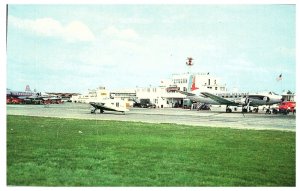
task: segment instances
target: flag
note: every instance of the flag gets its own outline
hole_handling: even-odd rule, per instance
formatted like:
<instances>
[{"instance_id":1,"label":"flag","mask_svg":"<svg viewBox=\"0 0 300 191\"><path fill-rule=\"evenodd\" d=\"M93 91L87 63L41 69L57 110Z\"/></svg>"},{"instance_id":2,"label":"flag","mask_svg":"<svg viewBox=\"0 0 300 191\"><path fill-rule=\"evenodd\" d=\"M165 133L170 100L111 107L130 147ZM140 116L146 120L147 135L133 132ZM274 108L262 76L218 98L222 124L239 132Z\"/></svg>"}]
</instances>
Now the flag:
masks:
<instances>
[{"instance_id":1,"label":"flag","mask_svg":"<svg viewBox=\"0 0 300 191\"><path fill-rule=\"evenodd\" d=\"M275 79L278 81L282 80L282 74L281 74Z\"/></svg>"}]
</instances>

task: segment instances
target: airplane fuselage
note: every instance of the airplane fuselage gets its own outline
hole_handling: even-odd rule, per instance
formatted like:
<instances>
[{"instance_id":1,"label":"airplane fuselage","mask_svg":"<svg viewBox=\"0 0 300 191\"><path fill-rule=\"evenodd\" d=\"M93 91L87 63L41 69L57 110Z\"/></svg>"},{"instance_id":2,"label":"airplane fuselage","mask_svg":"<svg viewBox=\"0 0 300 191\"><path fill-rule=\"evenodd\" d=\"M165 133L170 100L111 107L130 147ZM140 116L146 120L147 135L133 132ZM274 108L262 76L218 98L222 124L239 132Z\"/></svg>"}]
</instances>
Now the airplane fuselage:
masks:
<instances>
[{"instance_id":1,"label":"airplane fuselage","mask_svg":"<svg viewBox=\"0 0 300 191\"><path fill-rule=\"evenodd\" d=\"M211 98L200 93L199 95L191 96L187 96L187 98L193 101L207 104L216 105L230 105L234 106L243 105L249 103L249 106L270 105L276 104L282 102L282 97L274 93L271 92L267 93L263 93L259 94L259 93L254 94L246 93L221 93L213 94L223 99L227 100L232 103L224 104L219 102Z\"/></svg>"},{"instance_id":2,"label":"airplane fuselage","mask_svg":"<svg viewBox=\"0 0 300 191\"><path fill-rule=\"evenodd\" d=\"M191 74L190 78L189 83L187 90L188 91L177 91L187 96L187 98L191 100L191 101L198 102L205 104L217 105L236 106L240 106L249 108L249 106L271 105L282 102L282 96L280 96L272 92L264 93L256 93L252 94L248 93L231 93L223 92L221 93L213 92L209 90L205 91L205 92L200 89L202 88L197 87L196 84L195 76ZM226 111L231 112L231 110L227 108Z\"/></svg>"},{"instance_id":3,"label":"airplane fuselage","mask_svg":"<svg viewBox=\"0 0 300 191\"><path fill-rule=\"evenodd\" d=\"M100 113L103 113L105 110L110 111L121 112L123 113L129 111L126 107L125 102L120 100L118 101L117 101L113 99L103 99L103 100L96 102L90 102L90 106L91 104L94 108L91 112L91 113L95 113L96 110L100 110Z\"/></svg>"},{"instance_id":4,"label":"airplane fuselage","mask_svg":"<svg viewBox=\"0 0 300 191\"><path fill-rule=\"evenodd\" d=\"M7 91L7 96L16 97L27 97L35 95L35 93L33 92L28 92L14 91Z\"/></svg>"}]
</instances>

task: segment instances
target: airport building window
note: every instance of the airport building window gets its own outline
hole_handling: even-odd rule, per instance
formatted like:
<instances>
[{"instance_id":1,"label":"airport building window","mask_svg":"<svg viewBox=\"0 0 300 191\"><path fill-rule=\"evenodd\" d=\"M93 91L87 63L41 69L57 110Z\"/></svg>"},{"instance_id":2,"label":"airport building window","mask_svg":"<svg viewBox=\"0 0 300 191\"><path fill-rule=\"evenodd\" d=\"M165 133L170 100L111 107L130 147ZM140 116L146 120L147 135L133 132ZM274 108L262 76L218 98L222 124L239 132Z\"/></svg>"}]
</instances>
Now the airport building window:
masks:
<instances>
[{"instance_id":1,"label":"airport building window","mask_svg":"<svg viewBox=\"0 0 300 191\"><path fill-rule=\"evenodd\" d=\"M178 84L179 83L180 84L187 83L187 79L183 78L181 79L174 79L172 80L174 84Z\"/></svg>"}]
</instances>

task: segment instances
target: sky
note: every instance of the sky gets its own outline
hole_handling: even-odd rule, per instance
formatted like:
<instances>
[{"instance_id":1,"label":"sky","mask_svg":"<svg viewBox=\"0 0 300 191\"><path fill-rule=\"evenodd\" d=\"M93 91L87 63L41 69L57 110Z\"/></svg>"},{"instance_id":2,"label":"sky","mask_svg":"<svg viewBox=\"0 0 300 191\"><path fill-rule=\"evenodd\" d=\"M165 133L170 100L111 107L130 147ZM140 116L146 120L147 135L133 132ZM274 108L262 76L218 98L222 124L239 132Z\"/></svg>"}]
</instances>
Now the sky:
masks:
<instances>
[{"instance_id":1,"label":"sky","mask_svg":"<svg viewBox=\"0 0 300 191\"><path fill-rule=\"evenodd\" d=\"M139 5L135 4L125 5L33 5L11 4L8 7L7 66L7 88L14 90L24 90L27 84L33 89L43 92L75 92L82 93L90 89L94 89L100 86L104 86L109 90L113 90L140 87L159 86L161 79L171 78L171 74L187 72L186 58L191 57L195 58L192 72L208 73L221 79L222 83L227 85L228 90L237 89L248 92L269 91L280 93L284 90L296 91L296 64L295 53L296 39L295 24L296 10L295 5L276 4L272 5L152 5ZM282 81L275 80L282 73Z\"/></svg>"}]
</instances>

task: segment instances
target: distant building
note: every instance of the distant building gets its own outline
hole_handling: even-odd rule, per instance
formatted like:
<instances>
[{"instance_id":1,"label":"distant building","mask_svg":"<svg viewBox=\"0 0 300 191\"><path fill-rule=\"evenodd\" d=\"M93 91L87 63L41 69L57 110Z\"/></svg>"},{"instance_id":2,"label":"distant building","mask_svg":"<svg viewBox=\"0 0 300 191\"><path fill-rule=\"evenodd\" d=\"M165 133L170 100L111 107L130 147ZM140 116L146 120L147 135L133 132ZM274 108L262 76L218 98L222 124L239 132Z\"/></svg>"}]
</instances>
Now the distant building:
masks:
<instances>
[{"instance_id":1,"label":"distant building","mask_svg":"<svg viewBox=\"0 0 300 191\"><path fill-rule=\"evenodd\" d=\"M149 87L137 88L136 91L136 95L137 99L150 99L151 103L155 104L156 106L160 108L167 107L174 107L176 102L178 106L179 103L180 101L181 100L186 96L177 92L167 92L167 90L165 86L160 86L158 87Z\"/></svg>"},{"instance_id":2,"label":"distant building","mask_svg":"<svg viewBox=\"0 0 300 191\"><path fill-rule=\"evenodd\" d=\"M183 103L183 100L186 96L176 91L178 90L181 91L188 92L188 87L191 82L191 75L195 76L195 83L198 88L204 91L209 92L222 93L227 91L225 84L219 83L220 82L219 78L212 76L208 73L197 73L193 74L187 73L181 74L173 74L171 79L164 79L160 81L160 85L157 87L144 87L136 89L136 95L137 99L142 99L149 98L153 104L157 104L157 107L182 107Z\"/></svg>"},{"instance_id":3,"label":"distant building","mask_svg":"<svg viewBox=\"0 0 300 191\"><path fill-rule=\"evenodd\" d=\"M198 88L202 90L207 92L222 93L227 91L225 84L220 83L220 79L213 76L208 73L197 73L193 74L187 73L181 74L173 74L171 79L164 79L160 81L159 86L155 87L150 86L148 87L139 87L128 89L117 90L110 92L103 87L100 87L96 89L90 90L84 95L75 95L71 97L72 102L88 103L91 102L99 101L104 98L110 97L111 98L124 100L128 102L132 107L133 101L141 99L150 99L151 103L156 105L158 108L171 107L182 107L183 103L183 99L187 96L176 91L178 90L188 92L188 87L191 83L191 75L195 76L195 83Z\"/></svg>"},{"instance_id":4,"label":"distant building","mask_svg":"<svg viewBox=\"0 0 300 191\"><path fill-rule=\"evenodd\" d=\"M169 86L171 85L175 85L182 91L187 91L188 85L189 84L191 79L190 80L191 75L195 76L195 83L198 88L204 91L217 92L221 93L227 91L226 86L225 84L220 83L220 79L211 75L209 74L211 73L196 73L192 74L188 73L183 73L185 74L173 74L172 77L172 84L169 84Z\"/></svg>"},{"instance_id":5,"label":"distant building","mask_svg":"<svg viewBox=\"0 0 300 191\"><path fill-rule=\"evenodd\" d=\"M112 91L110 93L110 97L114 98L118 98L124 100L131 101L135 99L136 99L136 89L130 88L132 89L123 89Z\"/></svg>"},{"instance_id":6,"label":"distant building","mask_svg":"<svg viewBox=\"0 0 300 191\"><path fill-rule=\"evenodd\" d=\"M295 93L293 93L290 91L283 91L282 96L285 102L286 101L296 101L296 97Z\"/></svg>"},{"instance_id":7,"label":"distant building","mask_svg":"<svg viewBox=\"0 0 300 191\"><path fill-rule=\"evenodd\" d=\"M106 87L99 87L96 89L89 89L87 93L83 95L76 95L72 96L70 100L73 102L83 103L96 102L102 100L104 98L109 98L110 96L109 91L104 88Z\"/></svg>"}]
</instances>

